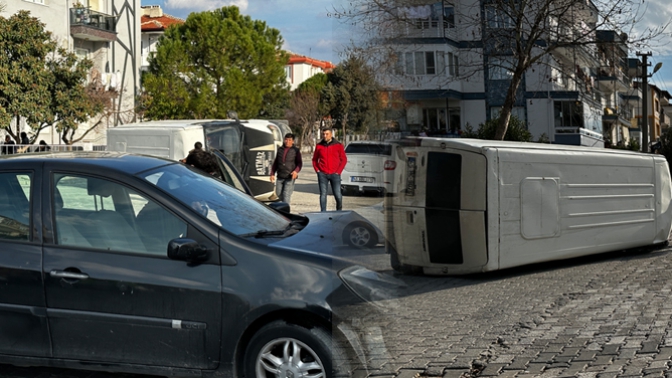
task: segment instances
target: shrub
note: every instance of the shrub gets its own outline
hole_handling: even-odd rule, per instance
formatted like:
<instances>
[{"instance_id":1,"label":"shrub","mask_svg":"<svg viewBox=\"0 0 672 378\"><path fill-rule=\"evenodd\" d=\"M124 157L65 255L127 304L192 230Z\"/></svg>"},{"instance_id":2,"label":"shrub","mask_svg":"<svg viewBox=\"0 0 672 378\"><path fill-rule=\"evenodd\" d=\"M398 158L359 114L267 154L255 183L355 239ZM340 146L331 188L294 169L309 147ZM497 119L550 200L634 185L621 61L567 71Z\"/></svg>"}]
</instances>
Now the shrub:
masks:
<instances>
[{"instance_id":1,"label":"shrub","mask_svg":"<svg viewBox=\"0 0 672 378\"><path fill-rule=\"evenodd\" d=\"M468 124L466 125L461 137L466 138L471 138L491 140L495 140L496 130L498 125L499 119L497 118L486 121L484 124L480 124L478 129L474 131L472 126ZM504 140L509 141L532 142L532 135L526 128L524 122L514 116L511 116L506 134L505 134Z\"/></svg>"}]
</instances>

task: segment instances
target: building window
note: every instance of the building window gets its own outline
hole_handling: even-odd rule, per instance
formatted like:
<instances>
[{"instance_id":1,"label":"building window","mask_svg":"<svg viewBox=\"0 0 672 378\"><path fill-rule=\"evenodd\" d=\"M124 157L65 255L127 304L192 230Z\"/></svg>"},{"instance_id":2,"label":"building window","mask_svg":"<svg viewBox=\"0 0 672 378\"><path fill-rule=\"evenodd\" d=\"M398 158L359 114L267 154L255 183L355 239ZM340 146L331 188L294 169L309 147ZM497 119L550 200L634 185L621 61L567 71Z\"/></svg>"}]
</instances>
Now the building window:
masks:
<instances>
[{"instance_id":1,"label":"building window","mask_svg":"<svg viewBox=\"0 0 672 378\"><path fill-rule=\"evenodd\" d=\"M554 104L554 111L555 127L584 127L583 110L583 103L576 101L556 101Z\"/></svg>"},{"instance_id":2,"label":"building window","mask_svg":"<svg viewBox=\"0 0 672 378\"><path fill-rule=\"evenodd\" d=\"M293 83L293 67L292 65L288 65L285 67L285 71L287 79L292 83Z\"/></svg>"},{"instance_id":3,"label":"building window","mask_svg":"<svg viewBox=\"0 0 672 378\"><path fill-rule=\"evenodd\" d=\"M425 52L425 63L426 73L427 75L431 75L436 74L435 60L435 56L434 52Z\"/></svg>"},{"instance_id":4,"label":"building window","mask_svg":"<svg viewBox=\"0 0 672 378\"><path fill-rule=\"evenodd\" d=\"M457 54L455 54L450 52L446 54L447 60L448 72L449 76L459 76L459 69L458 58Z\"/></svg>"},{"instance_id":5,"label":"building window","mask_svg":"<svg viewBox=\"0 0 672 378\"><path fill-rule=\"evenodd\" d=\"M455 28L455 10L453 6L449 6L444 6L443 11L443 24L444 28Z\"/></svg>"},{"instance_id":6,"label":"building window","mask_svg":"<svg viewBox=\"0 0 672 378\"><path fill-rule=\"evenodd\" d=\"M442 51L425 51L421 52L411 52L401 53L398 55L404 59L397 59L397 72L409 75L427 75L444 74L446 71L446 67L448 67L448 73L452 76L457 74L457 56L452 53L446 53Z\"/></svg>"},{"instance_id":7,"label":"building window","mask_svg":"<svg viewBox=\"0 0 672 378\"><path fill-rule=\"evenodd\" d=\"M89 55L89 50L87 49L79 48L75 48L75 54L79 59L84 60L82 59L87 59Z\"/></svg>"},{"instance_id":8,"label":"building window","mask_svg":"<svg viewBox=\"0 0 672 378\"><path fill-rule=\"evenodd\" d=\"M513 22L511 18L504 10L499 8L495 5L486 5L485 8L486 24L489 28L498 29L505 29L513 27Z\"/></svg>"},{"instance_id":9,"label":"building window","mask_svg":"<svg viewBox=\"0 0 672 378\"><path fill-rule=\"evenodd\" d=\"M513 75L513 71L514 67L512 59L509 57L490 57L488 61L488 76L489 80L510 80Z\"/></svg>"}]
</instances>

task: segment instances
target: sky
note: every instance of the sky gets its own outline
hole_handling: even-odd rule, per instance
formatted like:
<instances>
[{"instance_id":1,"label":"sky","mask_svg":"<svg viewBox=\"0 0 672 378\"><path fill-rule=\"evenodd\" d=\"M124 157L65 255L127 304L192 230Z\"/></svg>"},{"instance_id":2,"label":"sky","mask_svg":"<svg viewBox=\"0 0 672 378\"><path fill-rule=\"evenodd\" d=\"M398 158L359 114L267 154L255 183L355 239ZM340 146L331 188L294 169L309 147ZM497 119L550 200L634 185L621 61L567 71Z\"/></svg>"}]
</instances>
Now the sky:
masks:
<instances>
[{"instance_id":1,"label":"sky","mask_svg":"<svg viewBox=\"0 0 672 378\"><path fill-rule=\"evenodd\" d=\"M337 64L340 60L338 54L339 48L333 30L338 30L342 25L327 15L333 8L332 1L326 0L141 0L141 5L161 5L164 13L181 18L186 19L189 13L210 10L230 5L237 5L242 13L248 15L254 19L266 21L267 25L279 30L285 42L284 48L292 52Z\"/></svg>"},{"instance_id":2,"label":"sky","mask_svg":"<svg viewBox=\"0 0 672 378\"><path fill-rule=\"evenodd\" d=\"M269 26L280 30L285 42L284 48L294 53L332 62L336 64L341 60L339 54L342 49L342 41L348 38L338 38L345 35L346 26L329 16L329 12L333 11L334 3L338 4L345 0L141 0L141 5L161 5L164 13L185 19L189 13L210 10L224 6L235 5L239 7L242 13L250 16L254 19L266 21ZM643 51L651 51L653 55L648 59L652 64L651 70L656 63L663 62L663 67L649 79L651 83L672 93L672 25L669 26L665 37L657 45ZM631 17L638 20L636 27L661 25L672 20L672 7L669 0L643 0ZM631 50L632 58L636 52Z\"/></svg>"}]
</instances>

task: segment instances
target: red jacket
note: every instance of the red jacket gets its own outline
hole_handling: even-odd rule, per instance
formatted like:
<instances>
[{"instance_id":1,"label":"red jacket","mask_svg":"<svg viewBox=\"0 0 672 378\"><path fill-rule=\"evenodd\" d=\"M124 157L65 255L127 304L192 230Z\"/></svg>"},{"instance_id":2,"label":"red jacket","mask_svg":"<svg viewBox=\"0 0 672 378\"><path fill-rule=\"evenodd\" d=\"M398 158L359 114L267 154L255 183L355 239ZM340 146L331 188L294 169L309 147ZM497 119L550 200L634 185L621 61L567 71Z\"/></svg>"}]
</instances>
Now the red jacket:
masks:
<instances>
[{"instance_id":1,"label":"red jacket","mask_svg":"<svg viewBox=\"0 0 672 378\"><path fill-rule=\"evenodd\" d=\"M326 174L332 174L336 173L340 175L344 168L347 162L347 158L342 144L334 139L333 138L329 144L324 139L317 144L312 160L313 166L316 172L322 172Z\"/></svg>"}]
</instances>

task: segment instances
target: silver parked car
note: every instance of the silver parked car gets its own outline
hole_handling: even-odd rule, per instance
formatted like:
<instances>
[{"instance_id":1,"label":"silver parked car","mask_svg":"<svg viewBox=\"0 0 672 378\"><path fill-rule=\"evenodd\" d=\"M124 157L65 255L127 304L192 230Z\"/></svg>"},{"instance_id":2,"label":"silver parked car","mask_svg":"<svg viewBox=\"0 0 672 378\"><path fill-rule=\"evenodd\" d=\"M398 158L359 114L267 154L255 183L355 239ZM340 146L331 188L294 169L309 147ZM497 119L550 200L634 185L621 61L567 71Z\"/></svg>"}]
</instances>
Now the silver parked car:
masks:
<instances>
[{"instance_id":1,"label":"silver parked car","mask_svg":"<svg viewBox=\"0 0 672 378\"><path fill-rule=\"evenodd\" d=\"M392 155L393 149L391 143L375 141L359 141L357 142L350 142L345 149L348 161L342 174L341 188L344 195L364 193L393 194L397 192L393 177L396 166L396 162Z\"/></svg>"}]
</instances>

